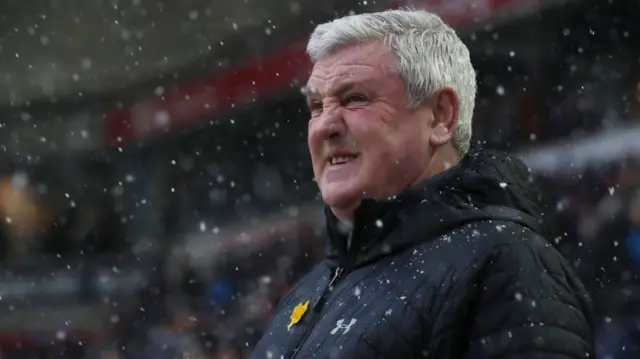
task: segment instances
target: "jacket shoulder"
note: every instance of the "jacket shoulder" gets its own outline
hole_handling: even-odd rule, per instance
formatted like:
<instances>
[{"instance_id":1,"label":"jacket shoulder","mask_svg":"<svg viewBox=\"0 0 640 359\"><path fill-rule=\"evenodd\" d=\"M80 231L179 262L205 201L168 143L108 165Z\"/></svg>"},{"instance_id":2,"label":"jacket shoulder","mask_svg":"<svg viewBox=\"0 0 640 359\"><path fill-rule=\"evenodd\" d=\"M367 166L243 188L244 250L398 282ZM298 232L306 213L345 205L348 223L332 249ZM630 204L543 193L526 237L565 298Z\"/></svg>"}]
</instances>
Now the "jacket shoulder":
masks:
<instances>
[{"instance_id":1,"label":"jacket shoulder","mask_svg":"<svg viewBox=\"0 0 640 359\"><path fill-rule=\"evenodd\" d=\"M468 338L464 352L473 354L478 358L502 357L509 358L519 355L533 358L551 353L573 357L593 356L593 318L590 299L582 283L564 258L546 239L529 229L515 223L488 221L458 229L456 239L465 242L465 236L476 232L476 239L460 246L457 251L466 252L467 261L459 267L444 304L434 324L431 346L436 351L447 347L461 335Z\"/></svg>"},{"instance_id":2,"label":"jacket shoulder","mask_svg":"<svg viewBox=\"0 0 640 359\"><path fill-rule=\"evenodd\" d=\"M472 263L481 261L499 248L513 248L521 250L527 247L533 248L553 257L559 256L548 240L529 228L514 222L499 220L483 220L466 224L441 235L434 240L428 241L420 245L417 250L427 255L435 251L456 263L462 263L462 268L466 268Z\"/></svg>"}]
</instances>

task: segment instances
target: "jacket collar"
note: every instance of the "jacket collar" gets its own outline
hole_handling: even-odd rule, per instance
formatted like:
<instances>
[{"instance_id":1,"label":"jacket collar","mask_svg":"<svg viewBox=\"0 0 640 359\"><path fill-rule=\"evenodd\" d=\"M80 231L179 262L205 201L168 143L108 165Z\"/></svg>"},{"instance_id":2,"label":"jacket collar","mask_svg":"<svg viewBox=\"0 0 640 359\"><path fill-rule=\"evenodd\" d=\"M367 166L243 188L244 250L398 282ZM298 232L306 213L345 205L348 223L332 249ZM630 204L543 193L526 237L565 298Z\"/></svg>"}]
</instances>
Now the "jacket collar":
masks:
<instances>
[{"instance_id":1,"label":"jacket collar","mask_svg":"<svg viewBox=\"0 0 640 359\"><path fill-rule=\"evenodd\" d=\"M347 229L335 216L329 208L324 207L330 241L327 250L328 258L341 261L352 260L356 266L372 261L441 235L470 222L482 220L499 219L518 222L545 236L549 234L544 225L539 193L532 182L529 170L521 161L505 154L475 149L457 165L393 197L384 199L364 199L354 213L353 227ZM351 248L346 247L351 235Z\"/></svg>"}]
</instances>

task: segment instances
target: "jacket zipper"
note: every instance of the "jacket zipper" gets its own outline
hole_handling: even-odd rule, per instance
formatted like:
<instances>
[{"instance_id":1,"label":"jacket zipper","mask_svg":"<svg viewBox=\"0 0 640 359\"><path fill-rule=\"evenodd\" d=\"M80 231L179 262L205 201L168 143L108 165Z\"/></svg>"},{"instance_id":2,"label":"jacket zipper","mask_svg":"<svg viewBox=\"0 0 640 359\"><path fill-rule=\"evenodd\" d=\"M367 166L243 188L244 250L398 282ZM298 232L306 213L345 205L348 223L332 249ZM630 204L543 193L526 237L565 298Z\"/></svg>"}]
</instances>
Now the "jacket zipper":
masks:
<instances>
[{"instance_id":1,"label":"jacket zipper","mask_svg":"<svg viewBox=\"0 0 640 359\"><path fill-rule=\"evenodd\" d=\"M347 241L347 246L345 256L335 270L333 276L318 299L313 305L312 309L312 313L314 316L310 323L309 328L301 340L300 340L295 348L293 353L289 359L295 359L298 353L302 348L304 344L311 334L314 328L322 316L321 315L328 296L333 289L345 273L345 269L350 272L353 267L352 263L353 261L352 254L353 256L352 248L354 233L352 230L349 234Z\"/></svg>"},{"instance_id":2,"label":"jacket zipper","mask_svg":"<svg viewBox=\"0 0 640 359\"><path fill-rule=\"evenodd\" d=\"M307 331L294 350L293 354L290 357L290 359L294 359L305 342L309 337L313 331L315 326L321 317L321 315L324 305L329 294L342 276L344 270L344 266L338 266L335 270L334 274L329 283L324 289L321 295L318 299L313 305L312 310L314 316L309 326Z\"/></svg>"}]
</instances>

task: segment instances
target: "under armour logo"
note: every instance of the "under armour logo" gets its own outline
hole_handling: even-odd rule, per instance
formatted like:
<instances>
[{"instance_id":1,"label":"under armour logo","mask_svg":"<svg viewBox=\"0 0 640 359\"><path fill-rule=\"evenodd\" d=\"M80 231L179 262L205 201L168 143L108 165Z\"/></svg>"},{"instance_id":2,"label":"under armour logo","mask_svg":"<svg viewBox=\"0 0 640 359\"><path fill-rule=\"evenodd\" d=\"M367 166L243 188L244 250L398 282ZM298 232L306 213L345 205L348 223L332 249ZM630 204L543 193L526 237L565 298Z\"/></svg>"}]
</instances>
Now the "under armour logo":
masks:
<instances>
[{"instance_id":1,"label":"under armour logo","mask_svg":"<svg viewBox=\"0 0 640 359\"><path fill-rule=\"evenodd\" d=\"M341 328L343 330L343 334L346 334L350 329L357 321L355 318L352 318L349 324L347 325L344 324L344 319L341 319L336 322L336 326L330 333L331 335L335 335Z\"/></svg>"}]
</instances>

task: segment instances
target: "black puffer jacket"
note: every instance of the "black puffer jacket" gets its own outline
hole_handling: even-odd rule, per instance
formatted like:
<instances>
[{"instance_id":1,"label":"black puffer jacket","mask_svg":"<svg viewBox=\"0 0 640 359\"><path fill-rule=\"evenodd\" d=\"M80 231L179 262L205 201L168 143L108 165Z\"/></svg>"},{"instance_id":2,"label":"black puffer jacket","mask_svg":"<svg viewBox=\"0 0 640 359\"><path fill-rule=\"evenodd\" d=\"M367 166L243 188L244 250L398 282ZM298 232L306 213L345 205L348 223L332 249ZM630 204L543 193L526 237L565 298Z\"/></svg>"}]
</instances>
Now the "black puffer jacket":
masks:
<instances>
[{"instance_id":1,"label":"black puffer jacket","mask_svg":"<svg viewBox=\"0 0 640 359\"><path fill-rule=\"evenodd\" d=\"M347 235L343 234L334 216L327 210L328 228L331 239L327 258L302 279L280 303L270 326L253 352L253 358L331 358L335 359L402 358L496 358L505 359L594 358L592 306L583 286L565 261L545 239L548 235L542 223L538 198L527 169L520 161L505 156L478 152L466 157L459 165L388 201L365 200L356 212L352 231ZM297 311L302 319L290 326L293 309L308 302L308 308Z\"/></svg>"}]
</instances>

